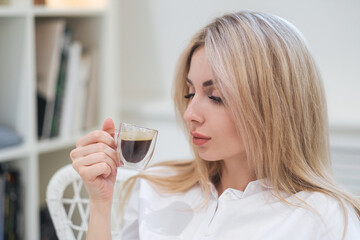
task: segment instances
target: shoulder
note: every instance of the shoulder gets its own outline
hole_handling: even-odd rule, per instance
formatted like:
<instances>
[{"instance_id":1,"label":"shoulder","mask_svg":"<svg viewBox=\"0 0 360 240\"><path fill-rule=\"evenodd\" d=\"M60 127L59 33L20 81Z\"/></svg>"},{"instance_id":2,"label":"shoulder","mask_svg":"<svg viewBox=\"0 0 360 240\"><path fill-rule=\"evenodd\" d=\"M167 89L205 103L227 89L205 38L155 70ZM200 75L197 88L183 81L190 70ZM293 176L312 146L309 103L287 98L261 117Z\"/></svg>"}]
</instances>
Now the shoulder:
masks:
<instances>
[{"instance_id":1,"label":"shoulder","mask_svg":"<svg viewBox=\"0 0 360 240\"><path fill-rule=\"evenodd\" d=\"M349 204L343 201L339 200L332 196L323 193L317 192L312 192L304 191L296 194L301 200L305 201L308 206L312 212L319 220L324 229L324 233L327 237L327 239L342 239L342 235L345 228L346 228L346 235L345 239L360 239L360 221L356 214L354 208Z\"/></svg>"},{"instance_id":2,"label":"shoulder","mask_svg":"<svg viewBox=\"0 0 360 240\"><path fill-rule=\"evenodd\" d=\"M336 199L333 197L323 193L317 192L303 191L296 194L297 197L304 201L311 207L318 211L321 215L329 213L330 209L335 211L341 208L340 206L340 202Z\"/></svg>"}]
</instances>

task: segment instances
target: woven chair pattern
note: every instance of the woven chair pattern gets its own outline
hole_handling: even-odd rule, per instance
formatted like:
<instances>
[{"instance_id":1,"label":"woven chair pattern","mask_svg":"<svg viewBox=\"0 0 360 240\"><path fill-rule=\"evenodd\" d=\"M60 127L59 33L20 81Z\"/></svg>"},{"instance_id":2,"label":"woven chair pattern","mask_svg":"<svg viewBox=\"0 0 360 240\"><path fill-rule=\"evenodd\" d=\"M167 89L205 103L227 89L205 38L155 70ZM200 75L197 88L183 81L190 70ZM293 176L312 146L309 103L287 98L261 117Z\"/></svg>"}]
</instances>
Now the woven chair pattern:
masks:
<instances>
[{"instance_id":1,"label":"woven chair pattern","mask_svg":"<svg viewBox=\"0 0 360 240\"><path fill-rule=\"evenodd\" d=\"M71 164L69 164L59 169L51 178L47 187L46 200L50 214L52 220L59 240L79 240L84 239L88 228L89 210L89 199L80 176L73 168ZM126 179L135 173L135 172L121 168L119 168L114 189L114 198L111 213L111 227L113 240L119 233L120 223L119 214L119 203L120 186ZM70 187L72 196L68 197L69 194L64 194Z\"/></svg>"}]
</instances>

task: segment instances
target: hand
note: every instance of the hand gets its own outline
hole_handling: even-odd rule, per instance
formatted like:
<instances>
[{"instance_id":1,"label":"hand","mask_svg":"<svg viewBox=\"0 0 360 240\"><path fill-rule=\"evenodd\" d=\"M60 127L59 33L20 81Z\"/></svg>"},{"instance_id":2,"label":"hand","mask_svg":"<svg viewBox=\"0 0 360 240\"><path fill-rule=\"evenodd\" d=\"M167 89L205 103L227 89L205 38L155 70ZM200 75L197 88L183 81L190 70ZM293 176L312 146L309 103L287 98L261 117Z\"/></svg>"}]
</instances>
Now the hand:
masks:
<instances>
[{"instance_id":1,"label":"hand","mask_svg":"<svg viewBox=\"0 0 360 240\"><path fill-rule=\"evenodd\" d=\"M84 183L85 188L89 194L90 200L95 203L109 203L111 204L118 166L122 165L115 149L114 130L114 124L112 119L106 119L101 130L94 131L79 139L76 143L76 148L69 154L73 162L72 164L74 168L80 175Z\"/></svg>"}]
</instances>

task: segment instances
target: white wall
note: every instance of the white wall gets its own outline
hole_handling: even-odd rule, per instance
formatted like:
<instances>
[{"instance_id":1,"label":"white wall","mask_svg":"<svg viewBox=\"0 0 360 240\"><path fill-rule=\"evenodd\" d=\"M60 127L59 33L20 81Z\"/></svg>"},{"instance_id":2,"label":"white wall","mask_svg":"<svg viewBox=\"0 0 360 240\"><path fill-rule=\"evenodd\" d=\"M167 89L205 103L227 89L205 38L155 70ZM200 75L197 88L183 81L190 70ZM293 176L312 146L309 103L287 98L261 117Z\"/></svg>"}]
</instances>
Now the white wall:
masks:
<instances>
[{"instance_id":1,"label":"white wall","mask_svg":"<svg viewBox=\"0 0 360 240\"><path fill-rule=\"evenodd\" d=\"M125 105L138 99L155 100L170 100L170 90L175 65L177 58L189 39L198 29L207 24L210 20L227 12L248 9L268 12L276 14L290 21L301 30L307 39L324 78L328 102L330 121L332 128L344 128L354 127L360 130L360 0L304 0L300 1L280 0L159 0L121 0L120 21L119 25L121 41L121 95L126 98Z\"/></svg>"}]
</instances>

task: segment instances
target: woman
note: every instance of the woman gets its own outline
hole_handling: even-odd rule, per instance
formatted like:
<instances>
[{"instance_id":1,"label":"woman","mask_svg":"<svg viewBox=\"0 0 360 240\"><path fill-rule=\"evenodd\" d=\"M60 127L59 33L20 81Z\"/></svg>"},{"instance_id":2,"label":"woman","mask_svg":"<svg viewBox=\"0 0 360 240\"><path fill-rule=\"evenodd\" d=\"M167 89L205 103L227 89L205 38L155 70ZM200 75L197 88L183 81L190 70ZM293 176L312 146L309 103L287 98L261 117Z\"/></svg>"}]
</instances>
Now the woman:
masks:
<instances>
[{"instance_id":1,"label":"woman","mask_svg":"<svg viewBox=\"0 0 360 240\"><path fill-rule=\"evenodd\" d=\"M129 212L125 220L121 239L329 239L360 239L360 202L339 188L333 181L330 163L326 103L320 74L299 31L285 20L269 14L254 12L240 12L226 15L215 20L196 34L180 58L176 74L174 96L177 113L183 117L187 132L192 142L196 159L186 162L173 162L163 163L133 178L129 185L132 190L125 212ZM78 140L76 149L71 153L74 168L79 172L90 195L90 217L88 239L110 239L110 209L116 172L116 167L120 165L113 149L115 143L110 134L114 127L112 119L106 119L102 131L93 132Z\"/></svg>"}]
</instances>

